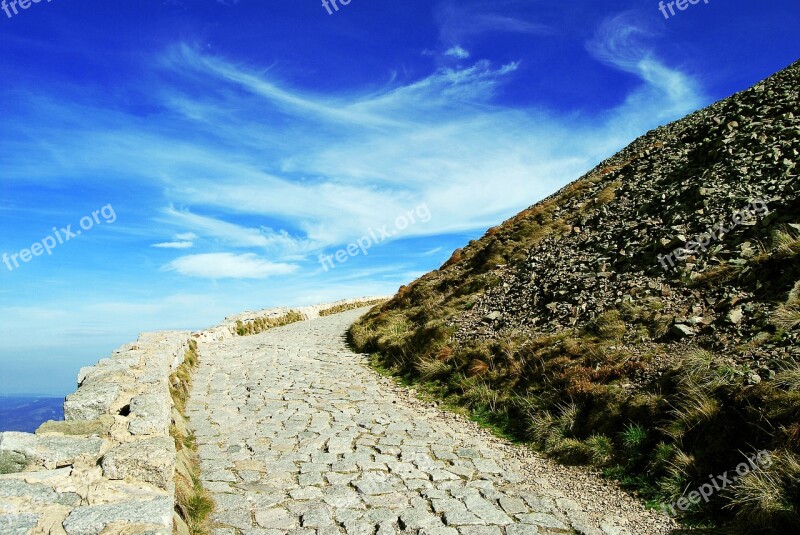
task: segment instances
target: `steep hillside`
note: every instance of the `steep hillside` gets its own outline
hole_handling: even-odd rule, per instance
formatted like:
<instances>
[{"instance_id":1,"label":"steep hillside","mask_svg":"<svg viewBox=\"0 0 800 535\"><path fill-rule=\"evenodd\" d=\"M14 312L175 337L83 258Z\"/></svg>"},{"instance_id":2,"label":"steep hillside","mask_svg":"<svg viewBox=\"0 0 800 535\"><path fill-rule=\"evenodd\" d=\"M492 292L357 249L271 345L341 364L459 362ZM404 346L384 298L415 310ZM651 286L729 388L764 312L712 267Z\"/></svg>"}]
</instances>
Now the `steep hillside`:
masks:
<instances>
[{"instance_id":1,"label":"steep hillside","mask_svg":"<svg viewBox=\"0 0 800 535\"><path fill-rule=\"evenodd\" d=\"M529 442L563 462L595 465L649 499L690 520L727 524L744 533L800 531L800 183L800 103L800 61L754 87L671 124L647 133L585 176L455 252L447 263L401 290L393 299L372 311L350 330L351 342L360 350L375 354L375 364L422 383L426 389L503 432ZM736 482L721 484L710 476L732 474L748 456L760 452L764 463L752 463Z\"/></svg>"}]
</instances>

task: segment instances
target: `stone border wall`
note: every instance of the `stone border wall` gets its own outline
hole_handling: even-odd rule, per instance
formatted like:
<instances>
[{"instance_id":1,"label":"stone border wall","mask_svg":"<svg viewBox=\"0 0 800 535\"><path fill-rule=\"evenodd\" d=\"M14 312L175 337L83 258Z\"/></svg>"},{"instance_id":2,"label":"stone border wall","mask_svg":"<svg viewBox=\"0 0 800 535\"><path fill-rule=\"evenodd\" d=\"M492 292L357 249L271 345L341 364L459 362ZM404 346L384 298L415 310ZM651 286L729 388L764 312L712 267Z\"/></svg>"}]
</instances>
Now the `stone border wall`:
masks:
<instances>
[{"instance_id":1,"label":"stone border wall","mask_svg":"<svg viewBox=\"0 0 800 535\"><path fill-rule=\"evenodd\" d=\"M65 421L44 423L35 434L10 432L0 433L0 462L6 465L5 471L17 469L21 472L0 476L0 533L39 533L77 535L112 532L167 534L173 531L175 444L169 433L173 408L169 387L169 377L183 361L192 334L187 331L143 333L135 343L124 345L96 365L80 369L77 391L67 397L64 404Z\"/></svg>"},{"instance_id":2,"label":"stone border wall","mask_svg":"<svg viewBox=\"0 0 800 535\"><path fill-rule=\"evenodd\" d=\"M218 341L237 336L236 330L237 322L246 323L262 318L278 318L287 314L292 311L299 313L307 320L318 318L320 311L336 306L391 298L386 296L368 296L315 305L299 307L283 307L253 311L248 311L227 317L220 325L193 335L194 337L203 341Z\"/></svg>"},{"instance_id":3,"label":"stone border wall","mask_svg":"<svg viewBox=\"0 0 800 535\"><path fill-rule=\"evenodd\" d=\"M93 366L82 368L78 375L78 389L64 401L65 420L46 422L34 433L0 432L0 513L0 532L4 535L50 534L67 535L121 534L171 534L174 526L182 524L174 513L177 452L170 430L171 425L183 426L184 420L174 406L169 387L169 379L183 362L192 340L217 341L236 336L236 321L244 323L260 318L277 318L291 311L298 312L307 320L319 317L319 312L328 308L382 298L366 297L304 307L285 307L243 313L228 317L219 325L201 332L177 331L142 333L136 342L124 345Z\"/></svg>"}]
</instances>

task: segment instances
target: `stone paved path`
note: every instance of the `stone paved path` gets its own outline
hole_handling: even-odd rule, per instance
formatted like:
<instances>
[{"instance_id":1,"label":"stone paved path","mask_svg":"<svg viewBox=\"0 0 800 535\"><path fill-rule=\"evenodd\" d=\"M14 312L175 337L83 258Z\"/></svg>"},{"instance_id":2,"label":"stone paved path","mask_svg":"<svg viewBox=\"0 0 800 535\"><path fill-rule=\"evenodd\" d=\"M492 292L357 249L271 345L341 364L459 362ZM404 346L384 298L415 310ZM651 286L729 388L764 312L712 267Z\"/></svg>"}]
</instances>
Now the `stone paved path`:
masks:
<instances>
[{"instance_id":1,"label":"stone paved path","mask_svg":"<svg viewBox=\"0 0 800 535\"><path fill-rule=\"evenodd\" d=\"M261 334L200 345L201 367L196 374L188 414L199 444L205 486L212 492L218 507L213 517L216 535L251 534L319 534L386 535L396 533L439 535L503 535L563 533L611 534L628 533L612 520L585 515L577 504L555 489L543 492L526 484L525 465L464 424L418 411L398 396L363 364L363 357L348 350L342 337L346 329L364 309L274 329Z\"/></svg>"}]
</instances>

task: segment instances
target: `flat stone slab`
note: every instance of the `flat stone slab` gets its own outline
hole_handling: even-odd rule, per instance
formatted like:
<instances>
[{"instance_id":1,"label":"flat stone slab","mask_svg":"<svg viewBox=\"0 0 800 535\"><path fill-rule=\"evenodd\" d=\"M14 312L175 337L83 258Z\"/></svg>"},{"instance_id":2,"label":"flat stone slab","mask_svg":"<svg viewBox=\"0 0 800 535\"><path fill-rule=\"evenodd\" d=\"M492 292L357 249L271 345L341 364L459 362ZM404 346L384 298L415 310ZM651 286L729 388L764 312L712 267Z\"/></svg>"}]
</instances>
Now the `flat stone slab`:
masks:
<instances>
[{"instance_id":1,"label":"flat stone slab","mask_svg":"<svg viewBox=\"0 0 800 535\"><path fill-rule=\"evenodd\" d=\"M21 498L34 503L41 504L58 504L62 505L75 506L79 505L81 500L79 495L73 492L67 492L63 493L57 492L51 487L47 485L38 483L29 483L23 480L8 478L0 478L0 499L5 498Z\"/></svg>"},{"instance_id":2,"label":"flat stone slab","mask_svg":"<svg viewBox=\"0 0 800 535\"><path fill-rule=\"evenodd\" d=\"M172 530L173 504L171 498L165 497L146 501L136 500L90 506L80 507L72 511L64 522L63 527L68 535L98 535L110 525L119 526L130 525L138 528L127 533L147 533L155 535L170 535Z\"/></svg>"},{"instance_id":3,"label":"flat stone slab","mask_svg":"<svg viewBox=\"0 0 800 535\"><path fill-rule=\"evenodd\" d=\"M12 455L17 454L25 457L29 463L36 464L48 469L53 469L70 465L80 456L87 455L98 458L104 441L96 437L51 436L36 435L27 433L5 432L0 435L0 454Z\"/></svg>"},{"instance_id":4,"label":"flat stone slab","mask_svg":"<svg viewBox=\"0 0 800 535\"><path fill-rule=\"evenodd\" d=\"M17 514L0 514L0 532L4 535L28 535L37 525L41 515L30 513L19 513Z\"/></svg>"}]
</instances>

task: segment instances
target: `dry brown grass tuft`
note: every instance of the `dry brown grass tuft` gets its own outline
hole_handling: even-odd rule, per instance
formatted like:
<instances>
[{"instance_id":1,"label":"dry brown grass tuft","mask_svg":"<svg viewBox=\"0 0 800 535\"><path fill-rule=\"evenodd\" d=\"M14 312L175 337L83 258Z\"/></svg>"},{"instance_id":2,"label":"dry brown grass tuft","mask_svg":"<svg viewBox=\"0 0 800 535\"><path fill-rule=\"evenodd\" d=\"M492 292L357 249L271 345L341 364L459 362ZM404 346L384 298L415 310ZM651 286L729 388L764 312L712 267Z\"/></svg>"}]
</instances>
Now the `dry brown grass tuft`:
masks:
<instances>
[{"instance_id":1,"label":"dry brown grass tuft","mask_svg":"<svg viewBox=\"0 0 800 535\"><path fill-rule=\"evenodd\" d=\"M445 376L450 372L450 367L446 362L433 358L421 358L416 365L416 369L422 379L429 380Z\"/></svg>"},{"instance_id":2,"label":"dry brown grass tuft","mask_svg":"<svg viewBox=\"0 0 800 535\"><path fill-rule=\"evenodd\" d=\"M200 478L200 465L195 438L192 434L184 435L185 425L178 425L174 420L170 427L170 434L175 442L177 453L177 461L174 479L175 485L175 508L181 520L176 521L176 531L183 531L177 529L177 526L181 521L192 535L206 535L211 532L208 519L215 506L209 494L203 487ZM196 341L191 340L183 362L170 378L170 391L175 407L180 415L175 418L183 420L193 371L200 365Z\"/></svg>"},{"instance_id":3,"label":"dry brown grass tuft","mask_svg":"<svg viewBox=\"0 0 800 535\"><path fill-rule=\"evenodd\" d=\"M444 346L437 352L436 358L440 361L445 362L449 362L454 356L454 352L452 348L448 346Z\"/></svg>"},{"instance_id":4,"label":"dry brown grass tuft","mask_svg":"<svg viewBox=\"0 0 800 535\"><path fill-rule=\"evenodd\" d=\"M473 359L470 363L468 369L468 376L472 377L481 376L485 375L489 370L489 365L485 362L481 360L477 359Z\"/></svg>"},{"instance_id":5,"label":"dry brown grass tuft","mask_svg":"<svg viewBox=\"0 0 800 535\"><path fill-rule=\"evenodd\" d=\"M771 464L760 466L739 479L729 492L730 500L726 507L736 510L737 526L745 533L755 532L765 526L784 526L786 534L800 528L800 502L800 461L796 455L786 451L777 451L770 454Z\"/></svg>"},{"instance_id":6,"label":"dry brown grass tuft","mask_svg":"<svg viewBox=\"0 0 800 535\"><path fill-rule=\"evenodd\" d=\"M773 313L771 318L772 324L781 329L787 331L792 330L800 324L800 305L780 305Z\"/></svg>"},{"instance_id":7,"label":"dry brown grass tuft","mask_svg":"<svg viewBox=\"0 0 800 535\"><path fill-rule=\"evenodd\" d=\"M621 181L614 181L599 192L596 198L596 203L601 205L609 203L616 199L616 192L622 184Z\"/></svg>"}]
</instances>

